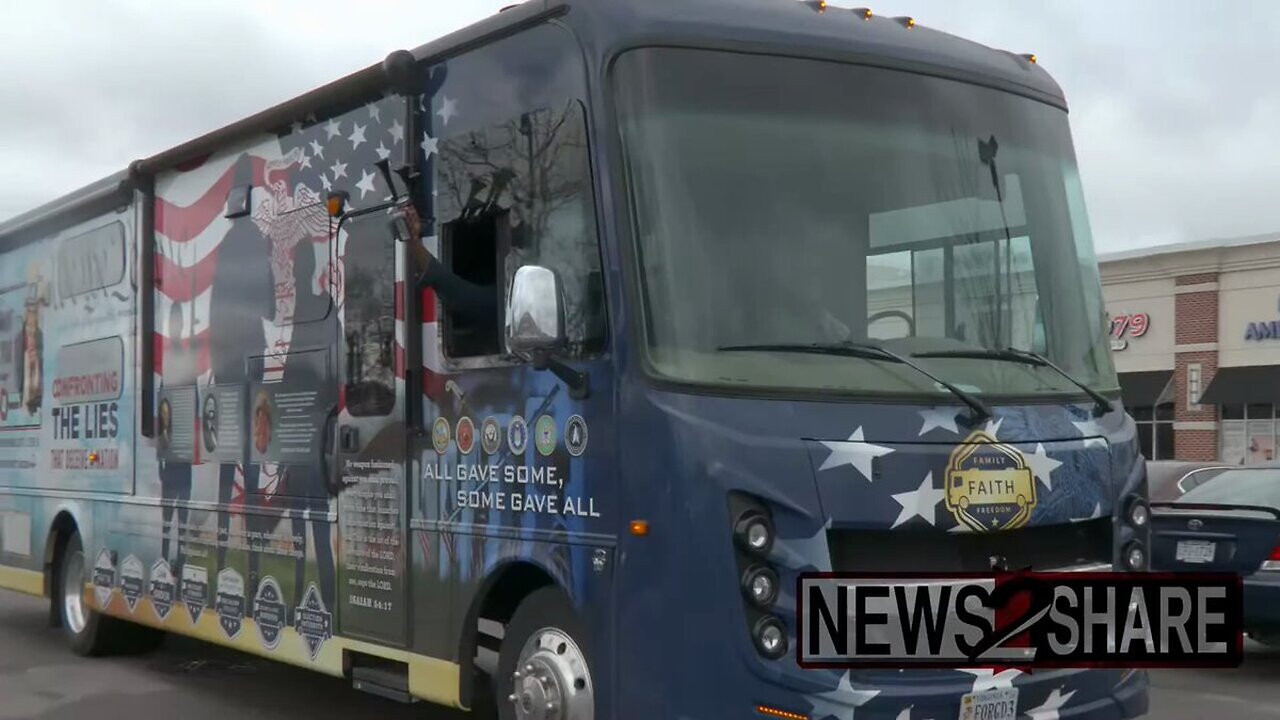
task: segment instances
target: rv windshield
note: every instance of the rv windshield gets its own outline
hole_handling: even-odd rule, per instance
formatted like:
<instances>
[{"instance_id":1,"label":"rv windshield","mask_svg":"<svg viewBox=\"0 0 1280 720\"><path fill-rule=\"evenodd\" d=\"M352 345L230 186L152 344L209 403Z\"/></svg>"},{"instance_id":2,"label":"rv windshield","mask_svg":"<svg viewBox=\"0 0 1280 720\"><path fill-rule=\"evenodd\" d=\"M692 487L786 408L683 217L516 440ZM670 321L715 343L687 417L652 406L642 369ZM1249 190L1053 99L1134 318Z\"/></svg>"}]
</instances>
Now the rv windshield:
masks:
<instances>
[{"instance_id":1,"label":"rv windshield","mask_svg":"<svg viewBox=\"0 0 1280 720\"><path fill-rule=\"evenodd\" d=\"M833 354L787 351L787 347L873 342L900 354L1012 348L1036 351L1096 390L1115 390L1098 274L1065 112L1042 103L978 86L916 74L827 62L699 50L645 49L622 55L614 74L628 183L633 202L648 362L659 375L694 383L872 393L937 393L943 390L926 376L899 364ZM918 362L936 376L973 393L995 395L1080 394L1072 383L1045 367L969 356L920 358Z\"/></svg>"}]
</instances>

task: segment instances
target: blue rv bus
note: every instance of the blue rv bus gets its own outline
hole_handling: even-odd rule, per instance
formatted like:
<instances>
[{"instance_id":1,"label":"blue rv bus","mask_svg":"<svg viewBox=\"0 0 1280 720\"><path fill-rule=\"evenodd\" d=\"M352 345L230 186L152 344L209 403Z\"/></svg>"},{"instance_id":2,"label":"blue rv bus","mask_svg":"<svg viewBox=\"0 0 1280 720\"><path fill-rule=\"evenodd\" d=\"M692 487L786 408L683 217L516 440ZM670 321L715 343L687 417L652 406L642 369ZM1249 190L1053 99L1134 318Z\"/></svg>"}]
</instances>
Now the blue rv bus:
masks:
<instances>
[{"instance_id":1,"label":"blue rv bus","mask_svg":"<svg viewBox=\"0 0 1280 720\"><path fill-rule=\"evenodd\" d=\"M796 576L806 571L986 571L997 568L1144 570L1146 476L1109 354L1099 280L1062 91L1033 57L982 47L898 17L798 0L529 0L476 24L163 153L0 226L0 586L50 598L50 620L82 655L146 647L175 632L349 679L358 689L526 720L785 718L950 718L977 707L983 716L1137 717L1147 710L1146 674L1119 670L803 670L795 662Z\"/></svg>"}]
</instances>

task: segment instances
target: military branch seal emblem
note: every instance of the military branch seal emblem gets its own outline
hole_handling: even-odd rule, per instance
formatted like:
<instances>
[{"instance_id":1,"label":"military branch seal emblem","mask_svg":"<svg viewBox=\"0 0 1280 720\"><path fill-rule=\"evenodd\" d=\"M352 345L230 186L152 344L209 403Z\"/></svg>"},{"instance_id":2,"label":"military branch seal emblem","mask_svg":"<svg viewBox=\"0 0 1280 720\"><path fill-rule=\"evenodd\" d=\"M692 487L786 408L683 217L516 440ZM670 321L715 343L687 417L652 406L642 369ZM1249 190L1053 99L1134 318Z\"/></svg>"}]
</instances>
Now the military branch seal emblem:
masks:
<instances>
[{"instance_id":1,"label":"military branch seal emblem","mask_svg":"<svg viewBox=\"0 0 1280 720\"><path fill-rule=\"evenodd\" d=\"M579 415L573 415L567 420L565 430L565 444L569 454L575 457L583 456L587 445L588 435L587 425L583 417Z\"/></svg>"},{"instance_id":2,"label":"military branch seal emblem","mask_svg":"<svg viewBox=\"0 0 1280 720\"><path fill-rule=\"evenodd\" d=\"M489 455L496 455L500 449L501 441L501 432L499 424L496 418L489 416L483 422L481 428L481 443L483 451Z\"/></svg>"},{"instance_id":3,"label":"military branch seal emblem","mask_svg":"<svg viewBox=\"0 0 1280 720\"><path fill-rule=\"evenodd\" d=\"M526 450L528 437L528 428L526 422L523 417L519 415L515 415L508 426L507 437L509 449L512 455L519 457L524 455Z\"/></svg>"},{"instance_id":4,"label":"military branch seal emblem","mask_svg":"<svg viewBox=\"0 0 1280 720\"><path fill-rule=\"evenodd\" d=\"M432 436L434 448L438 454L443 455L447 452L451 437L451 431L449 423L447 419L443 417L438 417L433 424Z\"/></svg>"},{"instance_id":5,"label":"military branch seal emblem","mask_svg":"<svg viewBox=\"0 0 1280 720\"><path fill-rule=\"evenodd\" d=\"M544 414L539 417L535 426L535 444L540 454L544 456L550 456L555 449L557 441L557 430L555 420L549 415Z\"/></svg>"},{"instance_id":6,"label":"military branch seal emblem","mask_svg":"<svg viewBox=\"0 0 1280 720\"><path fill-rule=\"evenodd\" d=\"M969 435L951 454L948 467L945 499L947 508L955 517L958 523L973 531L984 532L1012 529L1025 525L1037 503L1036 486L1033 473L1028 466L1024 455L1014 447L1000 443L986 431L978 430Z\"/></svg>"},{"instance_id":7,"label":"military branch seal emblem","mask_svg":"<svg viewBox=\"0 0 1280 720\"><path fill-rule=\"evenodd\" d=\"M473 422L470 417L464 416L457 422L456 435L457 446L460 452L464 455L469 455L474 448L475 432L475 427Z\"/></svg>"}]
</instances>

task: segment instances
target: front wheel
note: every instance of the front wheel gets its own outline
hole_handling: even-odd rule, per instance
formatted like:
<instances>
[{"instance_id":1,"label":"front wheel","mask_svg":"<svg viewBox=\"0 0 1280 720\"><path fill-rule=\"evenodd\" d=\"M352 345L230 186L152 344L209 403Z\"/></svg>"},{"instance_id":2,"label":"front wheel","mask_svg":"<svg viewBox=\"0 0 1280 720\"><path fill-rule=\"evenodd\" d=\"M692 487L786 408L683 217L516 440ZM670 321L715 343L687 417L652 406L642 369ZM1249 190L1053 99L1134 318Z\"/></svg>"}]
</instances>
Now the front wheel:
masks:
<instances>
[{"instance_id":1,"label":"front wheel","mask_svg":"<svg viewBox=\"0 0 1280 720\"><path fill-rule=\"evenodd\" d=\"M158 646L163 638L163 632L151 628L137 625L107 616L90 607L85 601L85 576L86 562L79 533L75 532L68 539L58 566L53 600L56 604L60 624L69 641L72 651L81 656L98 656L123 652L146 652Z\"/></svg>"},{"instance_id":2,"label":"front wheel","mask_svg":"<svg viewBox=\"0 0 1280 720\"><path fill-rule=\"evenodd\" d=\"M590 661L583 639L584 635L567 599L557 588L544 588L533 593L520 604L506 629L501 648L494 688L500 720L594 720L596 712Z\"/></svg>"},{"instance_id":3,"label":"front wheel","mask_svg":"<svg viewBox=\"0 0 1280 720\"><path fill-rule=\"evenodd\" d=\"M88 656L104 655L109 651L110 621L86 604L84 583L86 562L80 537L77 531L68 540L59 563L54 601L58 607L61 626L69 641L72 651L79 655Z\"/></svg>"}]
</instances>

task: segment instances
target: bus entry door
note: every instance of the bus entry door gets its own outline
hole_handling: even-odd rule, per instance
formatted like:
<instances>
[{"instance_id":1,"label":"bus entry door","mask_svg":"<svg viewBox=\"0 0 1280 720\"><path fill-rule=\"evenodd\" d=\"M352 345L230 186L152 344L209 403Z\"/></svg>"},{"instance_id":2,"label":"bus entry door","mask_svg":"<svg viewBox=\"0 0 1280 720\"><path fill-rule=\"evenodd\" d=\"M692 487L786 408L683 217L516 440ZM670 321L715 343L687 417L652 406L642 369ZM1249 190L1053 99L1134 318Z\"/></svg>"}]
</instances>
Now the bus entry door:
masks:
<instances>
[{"instance_id":1,"label":"bus entry door","mask_svg":"<svg viewBox=\"0 0 1280 720\"><path fill-rule=\"evenodd\" d=\"M403 377L403 351L397 340L397 281L404 276L403 262L385 212L374 212L344 219L339 236L344 293L341 308L343 327L338 341L344 401L336 425L336 474L339 480L338 627L342 635L393 646L406 647L409 616L406 571L408 560L405 403Z\"/></svg>"}]
</instances>

